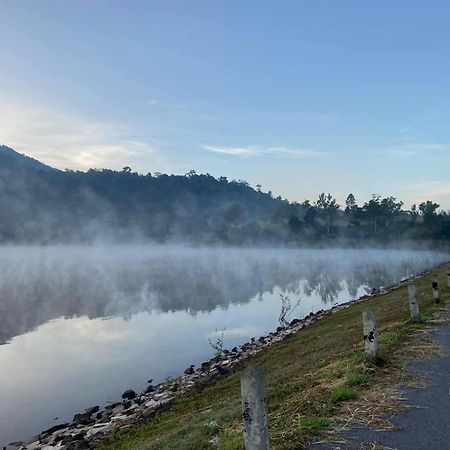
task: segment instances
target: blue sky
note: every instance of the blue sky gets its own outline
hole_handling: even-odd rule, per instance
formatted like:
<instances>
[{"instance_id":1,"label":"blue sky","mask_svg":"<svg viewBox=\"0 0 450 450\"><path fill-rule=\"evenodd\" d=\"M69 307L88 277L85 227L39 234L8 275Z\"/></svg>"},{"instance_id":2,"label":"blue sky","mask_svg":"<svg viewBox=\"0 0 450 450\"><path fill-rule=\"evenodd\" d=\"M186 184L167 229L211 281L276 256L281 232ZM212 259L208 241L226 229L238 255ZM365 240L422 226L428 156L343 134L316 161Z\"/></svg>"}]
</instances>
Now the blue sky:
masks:
<instances>
[{"instance_id":1,"label":"blue sky","mask_svg":"<svg viewBox=\"0 0 450 450\"><path fill-rule=\"evenodd\" d=\"M234 179L244 179L291 200L315 199L321 191L333 192L341 203L350 191L363 203L373 193L396 196L409 204L430 198L450 209L450 27L450 3L434 1L264 1L260 0L108 1L12 1L0 0L0 142L60 168L121 167L128 165L140 172L185 173L192 169Z\"/></svg>"}]
</instances>

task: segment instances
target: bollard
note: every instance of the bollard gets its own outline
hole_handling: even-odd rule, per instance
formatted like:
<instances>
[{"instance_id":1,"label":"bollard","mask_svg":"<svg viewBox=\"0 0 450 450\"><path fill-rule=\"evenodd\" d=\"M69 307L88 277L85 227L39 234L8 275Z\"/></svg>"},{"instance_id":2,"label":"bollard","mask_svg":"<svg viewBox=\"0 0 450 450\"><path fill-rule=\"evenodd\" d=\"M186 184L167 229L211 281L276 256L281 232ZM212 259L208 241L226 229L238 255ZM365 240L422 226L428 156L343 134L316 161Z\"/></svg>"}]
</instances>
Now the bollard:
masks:
<instances>
[{"instance_id":1,"label":"bollard","mask_svg":"<svg viewBox=\"0 0 450 450\"><path fill-rule=\"evenodd\" d=\"M408 285L408 290L409 304L412 322L418 322L419 320L419 306L417 300L417 294L416 287L414 282L410 282Z\"/></svg>"},{"instance_id":2,"label":"bollard","mask_svg":"<svg viewBox=\"0 0 450 450\"><path fill-rule=\"evenodd\" d=\"M266 400L264 380L264 372L262 368L254 366L250 366L241 377L241 389L244 426L245 450L270 450L268 431L268 423L266 409Z\"/></svg>"},{"instance_id":3,"label":"bollard","mask_svg":"<svg viewBox=\"0 0 450 450\"><path fill-rule=\"evenodd\" d=\"M378 335L375 315L372 309L366 309L363 313L363 328L365 347L365 353L366 357L374 361L378 360Z\"/></svg>"},{"instance_id":4,"label":"bollard","mask_svg":"<svg viewBox=\"0 0 450 450\"><path fill-rule=\"evenodd\" d=\"M438 275L434 275L434 278L432 283L433 295L434 300L436 304L440 303L440 295L439 286Z\"/></svg>"}]
</instances>

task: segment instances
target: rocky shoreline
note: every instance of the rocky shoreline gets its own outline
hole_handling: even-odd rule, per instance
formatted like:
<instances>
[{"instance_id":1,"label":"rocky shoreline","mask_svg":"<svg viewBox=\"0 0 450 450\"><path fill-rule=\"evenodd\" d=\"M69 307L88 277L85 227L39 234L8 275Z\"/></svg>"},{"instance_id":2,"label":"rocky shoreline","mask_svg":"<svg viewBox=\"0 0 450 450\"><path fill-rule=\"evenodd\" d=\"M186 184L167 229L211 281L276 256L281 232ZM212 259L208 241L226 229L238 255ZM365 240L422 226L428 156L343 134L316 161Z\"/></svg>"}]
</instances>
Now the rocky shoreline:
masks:
<instances>
[{"instance_id":1,"label":"rocky shoreline","mask_svg":"<svg viewBox=\"0 0 450 450\"><path fill-rule=\"evenodd\" d=\"M303 329L311 326L319 320L338 311L349 307L355 303L364 301L376 295L384 295L412 280L419 278L430 272L424 272L394 285L361 297L353 301L335 305L329 309L311 313L303 319L295 319L286 327L278 327L277 330L259 338L255 338L239 347L235 347L231 350L224 350L222 356L213 358L203 363L196 370L194 364L186 369L184 375L156 385L152 385L152 380L148 381L149 385L142 393L138 394L132 390L125 391L122 396L123 401L109 405L101 409L98 405L91 407L81 413L75 414L72 423L65 423L53 426L27 442L20 442L9 444L23 450L84 450L90 449L101 443L109 434L149 419L168 407L177 399L194 389L199 389L212 384L221 378L233 372L249 359L275 343L283 341Z\"/></svg>"}]
</instances>

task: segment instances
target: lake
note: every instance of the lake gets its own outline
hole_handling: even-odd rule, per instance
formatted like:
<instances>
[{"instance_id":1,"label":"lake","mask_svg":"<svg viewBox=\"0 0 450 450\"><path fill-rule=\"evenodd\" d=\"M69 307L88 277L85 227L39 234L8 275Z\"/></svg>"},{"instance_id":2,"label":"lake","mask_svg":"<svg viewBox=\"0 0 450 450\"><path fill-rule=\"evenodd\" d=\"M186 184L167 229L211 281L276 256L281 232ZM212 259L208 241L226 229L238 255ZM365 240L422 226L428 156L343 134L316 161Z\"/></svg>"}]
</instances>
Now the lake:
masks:
<instances>
[{"instance_id":1,"label":"lake","mask_svg":"<svg viewBox=\"0 0 450 450\"><path fill-rule=\"evenodd\" d=\"M287 321L358 297L448 261L448 254L427 251L381 250L233 249L138 245L131 246L0 247L0 445L29 438L52 425L72 420L73 414L93 405L102 405L119 400L123 391L129 388L142 392L151 377L155 383L180 374L191 364L199 364L215 354L210 342L223 333L225 347L229 349L274 330L279 325L282 306L288 309Z\"/></svg>"}]
</instances>

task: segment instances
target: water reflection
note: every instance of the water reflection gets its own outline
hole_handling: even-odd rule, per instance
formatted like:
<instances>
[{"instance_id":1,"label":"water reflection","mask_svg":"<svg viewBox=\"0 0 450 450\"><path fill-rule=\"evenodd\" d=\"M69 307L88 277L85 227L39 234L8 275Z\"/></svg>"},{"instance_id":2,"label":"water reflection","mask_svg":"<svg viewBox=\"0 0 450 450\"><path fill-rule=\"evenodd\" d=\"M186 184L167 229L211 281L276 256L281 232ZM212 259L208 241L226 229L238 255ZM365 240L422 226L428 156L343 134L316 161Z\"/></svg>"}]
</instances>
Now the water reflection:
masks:
<instances>
[{"instance_id":1,"label":"water reflection","mask_svg":"<svg viewBox=\"0 0 450 450\"><path fill-rule=\"evenodd\" d=\"M212 311L219 307L225 308L232 304L247 303L256 296L262 299L264 293L273 293L274 288L279 288L282 293L303 297L318 296L325 305L333 303L342 292L354 299L361 288L367 293L429 268L446 259L446 255L424 251L348 250L300 250L196 249L169 247L92 247L2 248L0 255L0 343L5 344L14 337L30 331L52 319L86 316L91 319L105 317L121 317L128 319L134 314L145 311L173 312L186 311L192 314Z\"/></svg>"}]
</instances>

